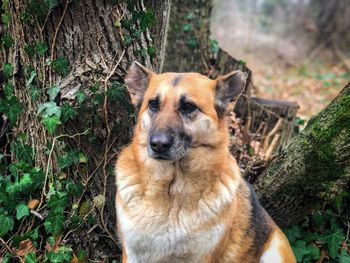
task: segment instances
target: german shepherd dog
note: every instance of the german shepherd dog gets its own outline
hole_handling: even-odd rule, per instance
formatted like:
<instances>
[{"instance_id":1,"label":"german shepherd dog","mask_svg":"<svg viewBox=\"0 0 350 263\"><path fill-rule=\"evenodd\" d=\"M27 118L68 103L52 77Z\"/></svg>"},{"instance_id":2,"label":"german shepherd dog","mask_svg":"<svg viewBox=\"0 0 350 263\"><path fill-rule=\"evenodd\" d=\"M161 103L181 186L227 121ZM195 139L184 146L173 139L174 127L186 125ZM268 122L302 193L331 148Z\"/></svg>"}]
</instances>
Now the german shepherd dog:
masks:
<instances>
[{"instance_id":1,"label":"german shepherd dog","mask_svg":"<svg viewBox=\"0 0 350 263\"><path fill-rule=\"evenodd\" d=\"M117 225L123 249L123 263L175 263L257 262L272 263L296 261L287 239L267 213L260 205L252 188L242 177L236 161L229 152L229 135L226 115L236 97L240 94L245 84L246 76L242 71L235 71L213 80L197 73L170 73L156 74L135 61L129 69L125 81L129 94L138 114L132 143L124 149L117 160L116 169L116 191Z\"/></svg>"}]
</instances>

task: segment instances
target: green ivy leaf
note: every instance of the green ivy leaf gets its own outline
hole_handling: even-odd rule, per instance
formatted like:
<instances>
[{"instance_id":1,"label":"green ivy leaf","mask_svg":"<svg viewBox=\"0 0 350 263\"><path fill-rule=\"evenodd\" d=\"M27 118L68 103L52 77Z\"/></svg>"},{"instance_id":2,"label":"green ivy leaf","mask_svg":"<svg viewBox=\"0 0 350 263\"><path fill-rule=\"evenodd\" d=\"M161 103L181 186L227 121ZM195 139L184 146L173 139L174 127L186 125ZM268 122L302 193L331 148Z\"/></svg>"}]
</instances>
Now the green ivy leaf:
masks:
<instances>
[{"instance_id":1,"label":"green ivy leaf","mask_svg":"<svg viewBox=\"0 0 350 263\"><path fill-rule=\"evenodd\" d=\"M132 31L132 37L135 39L140 40L142 35L142 31L140 30L136 30L136 29Z\"/></svg>"},{"instance_id":2,"label":"green ivy leaf","mask_svg":"<svg viewBox=\"0 0 350 263\"><path fill-rule=\"evenodd\" d=\"M79 153L79 163L87 163L88 162L88 158L82 153Z\"/></svg>"},{"instance_id":3,"label":"green ivy leaf","mask_svg":"<svg viewBox=\"0 0 350 263\"><path fill-rule=\"evenodd\" d=\"M86 93L82 91L78 91L75 93L76 99L77 97L77 102L79 105L83 103L86 99L87 97Z\"/></svg>"},{"instance_id":4,"label":"green ivy leaf","mask_svg":"<svg viewBox=\"0 0 350 263\"><path fill-rule=\"evenodd\" d=\"M191 37L187 38L186 42L187 46L191 49L195 49L198 48L198 43L196 38L194 37Z\"/></svg>"},{"instance_id":5,"label":"green ivy leaf","mask_svg":"<svg viewBox=\"0 0 350 263\"><path fill-rule=\"evenodd\" d=\"M61 169L71 166L71 165L80 163L80 155L79 151L75 150L73 150L58 158L58 167Z\"/></svg>"},{"instance_id":6,"label":"green ivy leaf","mask_svg":"<svg viewBox=\"0 0 350 263\"><path fill-rule=\"evenodd\" d=\"M36 46L34 47L35 51L38 55L44 55L48 49L48 47L46 43L41 42L34 45Z\"/></svg>"},{"instance_id":7,"label":"green ivy leaf","mask_svg":"<svg viewBox=\"0 0 350 263\"><path fill-rule=\"evenodd\" d=\"M156 20L154 15L153 11L149 9L145 13L144 11L140 12L140 28L143 32L144 31L148 28L149 28L154 25Z\"/></svg>"},{"instance_id":8,"label":"green ivy leaf","mask_svg":"<svg viewBox=\"0 0 350 263\"><path fill-rule=\"evenodd\" d=\"M14 219L11 217L4 214L0 214L0 220L1 224L0 225L0 237L3 236L9 232L13 230L14 224Z\"/></svg>"},{"instance_id":9,"label":"green ivy leaf","mask_svg":"<svg viewBox=\"0 0 350 263\"><path fill-rule=\"evenodd\" d=\"M1 20L4 25L7 26L10 24L11 20L11 14L9 13L3 13L1 16Z\"/></svg>"},{"instance_id":10,"label":"green ivy leaf","mask_svg":"<svg viewBox=\"0 0 350 263\"><path fill-rule=\"evenodd\" d=\"M11 0L3 0L2 3L2 10L7 11L9 10L9 1Z\"/></svg>"},{"instance_id":11,"label":"green ivy leaf","mask_svg":"<svg viewBox=\"0 0 350 263\"><path fill-rule=\"evenodd\" d=\"M298 262L302 262L304 256L308 254L309 254L309 252L306 247L306 242L302 240L299 240L295 242L295 243L292 247L292 249L296 257Z\"/></svg>"},{"instance_id":12,"label":"green ivy leaf","mask_svg":"<svg viewBox=\"0 0 350 263\"><path fill-rule=\"evenodd\" d=\"M156 50L154 46L148 46L147 48L147 52L151 59L153 59L154 58L156 54Z\"/></svg>"},{"instance_id":13,"label":"green ivy leaf","mask_svg":"<svg viewBox=\"0 0 350 263\"><path fill-rule=\"evenodd\" d=\"M35 52L35 46L30 44L26 44L24 47L24 50L29 56L33 56Z\"/></svg>"},{"instance_id":14,"label":"green ivy leaf","mask_svg":"<svg viewBox=\"0 0 350 263\"><path fill-rule=\"evenodd\" d=\"M58 116L53 116L49 117L43 117L42 121L41 121L42 123L46 128L50 134L53 134L55 132L56 128L60 123L61 125L60 117Z\"/></svg>"},{"instance_id":15,"label":"green ivy leaf","mask_svg":"<svg viewBox=\"0 0 350 263\"><path fill-rule=\"evenodd\" d=\"M184 24L182 28L183 31L185 32L189 32L192 28L192 24L190 23L186 23L188 24Z\"/></svg>"},{"instance_id":16,"label":"green ivy leaf","mask_svg":"<svg viewBox=\"0 0 350 263\"><path fill-rule=\"evenodd\" d=\"M27 205L23 203L21 203L16 206L16 218L19 220L24 217L29 215L29 209Z\"/></svg>"},{"instance_id":17,"label":"green ivy leaf","mask_svg":"<svg viewBox=\"0 0 350 263\"><path fill-rule=\"evenodd\" d=\"M17 142L13 144L13 150L17 159L27 161L29 164L33 159L33 149L29 145L23 144L19 142Z\"/></svg>"},{"instance_id":18,"label":"green ivy leaf","mask_svg":"<svg viewBox=\"0 0 350 263\"><path fill-rule=\"evenodd\" d=\"M78 182L79 183L74 183L74 182L70 180L71 181L68 181L66 188L69 195L80 196L83 192L84 187L83 186L82 184Z\"/></svg>"},{"instance_id":19,"label":"green ivy leaf","mask_svg":"<svg viewBox=\"0 0 350 263\"><path fill-rule=\"evenodd\" d=\"M218 53L220 49L218 41L214 39L211 39L210 42L210 49L212 53L216 54Z\"/></svg>"},{"instance_id":20,"label":"green ivy leaf","mask_svg":"<svg viewBox=\"0 0 350 263\"><path fill-rule=\"evenodd\" d=\"M125 96L124 90L122 85L119 83L113 83L111 87L107 90L107 96L110 101L121 101Z\"/></svg>"},{"instance_id":21,"label":"green ivy leaf","mask_svg":"<svg viewBox=\"0 0 350 263\"><path fill-rule=\"evenodd\" d=\"M1 43L5 46L3 47L8 48L12 47L13 43L14 45L14 41L12 37L13 36L7 35L3 35L1 38Z\"/></svg>"},{"instance_id":22,"label":"green ivy leaf","mask_svg":"<svg viewBox=\"0 0 350 263\"><path fill-rule=\"evenodd\" d=\"M130 36L131 35L126 34L123 39L123 44L128 47L129 46L132 44L132 40Z\"/></svg>"},{"instance_id":23,"label":"green ivy leaf","mask_svg":"<svg viewBox=\"0 0 350 263\"><path fill-rule=\"evenodd\" d=\"M240 65L245 66L246 65L246 61L242 60L239 60L238 62Z\"/></svg>"},{"instance_id":24,"label":"green ivy leaf","mask_svg":"<svg viewBox=\"0 0 350 263\"><path fill-rule=\"evenodd\" d=\"M2 259L1 263L9 263L10 262L11 254L7 252Z\"/></svg>"},{"instance_id":25,"label":"green ivy leaf","mask_svg":"<svg viewBox=\"0 0 350 263\"><path fill-rule=\"evenodd\" d=\"M26 85L27 87L30 86L34 79L37 75L38 74L34 71L32 71L29 78L26 82Z\"/></svg>"},{"instance_id":26,"label":"green ivy leaf","mask_svg":"<svg viewBox=\"0 0 350 263\"><path fill-rule=\"evenodd\" d=\"M46 255L50 262L55 263L57 263L70 262L73 256L73 250L69 247L65 246L61 246L57 249L59 250L54 252L52 251L47 253Z\"/></svg>"},{"instance_id":27,"label":"green ivy leaf","mask_svg":"<svg viewBox=\"0 0 350 263\"><path fill-rule=\"evenodd\" d=\"M51 195L49 198L47 205L53 213L63 213L67 205L68 199L67 195L66 193L57 191L56 193Z\"/></svg>"},{"instance_id":28,"label":"green ivy leaf","mask_svg":"<svg viewBox=\"0 0 350 263\"><path fill-rule=\"evenodd\" d=\"M58 105L54 102L48 102L41 104L38 106L38 110L37 112L38 114L42 113L43 117L48 117L55 116L59 118L61 115L61 107L57 106Z\"/></svg>"},{"instance_id":29,"label":"green ivy leaf","mask_svg":"<svg viewBox=\"0 0 350 263\"><path fill-rule=\"evenodd\" d=\"M21 103L19 103L15 96L14 96L0 100L0 112L4 113L8 118L10 122L11 125L14 125L16 122L18 117L21 113L22 111L22 107Z\"/></svg>"},{"instance_id":30,"label":"green ivy leaf","mask_svg":"<svg viewBox=\"0 0 350 263\"><path fill-rule=\"evenodd\" d=\"M25 259L24 257L26 263L36 263L38 262L36 256L35 252L32 252L25 255Z\"/></svg>"},{"instance_id":31,"label":"green ivy leaf","mask_svg":"<svg viewBox=\"0 0 350 263\"><path fill-rule=\"evenodd\" d=\"M318 240L326 243L328 250L328 255L334 259L335 259L338 254L338 251L341 244L344 241L345 237L344 233L343 233L342 229L339 228L334 231L327 231L324 235L319 237Z\"/></svg>"},{"instance_id":32,"label":"green ivy leaf","mask_svg":"<svg viewBox=\"0 0 350 263\"><path fill-rule=\"evenodd\" d=\"M4 85L4 89L5 97L8 98L12 97L14 93L14 89L12 84L8 82Z\"/></svg>"},{"instance_id":33,"label":"green ivy leaf","mask_svg":"<svg viewBox=\"0 0 350 263\"><path fill-rule=\"evenodd\" d=\"M58 0L47 0L47 2L49 10L50 10L58 6L59 2Z\"/></svg>"},{"instance_id":34,"label":"green ivy leaf","mask_svg":"<svg viewBox=\"0 0 350 263\"><path fill-rule=\"evenodd\" d=\"M60 91L60 88L59 87L55 85L56 86L50 86L47 91L46 93L49 95L49 99L52 103L55 100Z\"/></svg>"},{"instance_id":35,"label":"green ivy leaf","mask_svg":"<svg viewBox=\"0 0 350 263\"><path fill-rule=\"evenodd\" d=\"M341 263L350 263L350 256L347 251L348 250L342 249L341 250L339 261Z\"/></svg>"},{"instance_id":36,"label":"green ivy leaf","mask_svg":"<svg viewBox=\"0 0 350 263\"><path fill-rule=\"evenodd\" d=\"M62 115L61 117L63 122L65 122L69 119L73 118L78 115L77 111L68 103L66 102L65 101L61 107L61 111Z\"/></svg>"},{"instance_id":37,"label":"green ivy leaf","mask_svg":"<svg viewBox=\"0 0 350 263\"><path fill-rule=\"evenodd\" d=\"M6 192L11 194L13 193L22 192L27 188L33 184L33 182L30 175L31 174L25 173L21 178L19 182L12 183L8 183L6 186Z\"/></svg>"},{"instance_id":38,"label":"green ivy leaf","mask_svg":"<svg viewBox=\"0 0 350 263\"><path fill-rule=\"evenodd\" d=\"M98 105L98 104L102 103L103 99L103 96L100 94L95 94L92 99L91 101L94 105Z\"/></svg>"},{"instance_id":39,"label":"green ivy leaf","mask_svg":"<svg viewBox=\"0 0 350 263\"><path fill-rule=\"evenodd\" d=\"M30 96L33 101L37 100L40 96L41 90L34 86L31 86L29 90Z\"/></svg>"},{"instance_id":40,"label":"green ivy leaf","mask_svg":"<svg viewBox=\"0 0 350 263\"><path fill-rule=\"evenodd\" d=\"M193 13L191 12L189 12L186 18L188 20L192 20L194 17Z\"/></svg>"},{"instance_id":41,"label":"green ivy leaf","mask_svg":"<svg viewBox=\"0 0 350 263\"><path fill-rule=\"evenodd\" d=\"M88 256L86 252L87 251L78 250L77 254L78 260L82 262L86 261L86 260Z\"/></svg>"},{"instance_id":42,"label":"green ivy leaf","mask_svg":"<svg viewBox=\"0 0 350 263\"><path fill-rule=\"evenodd\" d=\"M49 216L45 219L44 226L47 233L52 233L50 234L56 235L60 234L62 229L63 229L65 222L65 216L62 214L49 214Z\"/></svg>"},{"instance_id":43,"label":"green ivy leaf","mask_svg":"<svg viewBox=\"0 0 350 263\"><path fill-rule=\"evenodd\" d=\"M306 247L308 251L308 255L307 256L312 260L316 260L320 258L320 249L318 247L310 245L309 245Z\"/></svg>"},{"instance_id":44,"label":"green ivy leaf","mask_svg":"<svg viewBox=\"0 0 350 263\"><path fill-rule=\"evenodd\" d=\"M8 63L5 63L3 67L3 71L4 75L8 78L12 76L13 72L13 68L12 64Z\"/></svg>"},{"instance_id":45,"label":"green ivy leaf","mask_svg":"<svg viewBox=\"0 0 350 263\"><path fill-rule=\"evenodd\" d=\"M294 244L297 239L301 238L302 234L301 236L301 228L298 226L294 226L290 228L285 230L284 232L288 239L291 244Z\"/></svg>"},{"instance_id":46,"label":"green ivy leaf","mask_svg":"<svg viewBox=\"0 0 350 263\"><path fill-rule=\"evenodd\" d=\"M89 88L92 93L96 93L99 89L100 85L98 82L94 84L89 87Z\"/></svg>"},{"instance_id":47,"label":"green ivy leaf","mask_svg":"<svg viewBox=\"0 0 350 263\"><path fill-rule=\"evenodd\" d=\"M317 228L318 227L320 228L323 227L325 223L323 215L320 211L316 211L318 212L314 212L312 216L313 221Z\"/></svg>"},{"instance_id":48,"label":"green ivy leaf","mask_svg":"<svg viewBox=\"0 0 350 263\"><path fill-rule=\"evenodd\" d=\"M64 56L59 56L55 61L54 59L51 63L51 67L52 66L54 71L64 76L68 74L69 63L66 57Z\"/></svg>"}]
</instances>

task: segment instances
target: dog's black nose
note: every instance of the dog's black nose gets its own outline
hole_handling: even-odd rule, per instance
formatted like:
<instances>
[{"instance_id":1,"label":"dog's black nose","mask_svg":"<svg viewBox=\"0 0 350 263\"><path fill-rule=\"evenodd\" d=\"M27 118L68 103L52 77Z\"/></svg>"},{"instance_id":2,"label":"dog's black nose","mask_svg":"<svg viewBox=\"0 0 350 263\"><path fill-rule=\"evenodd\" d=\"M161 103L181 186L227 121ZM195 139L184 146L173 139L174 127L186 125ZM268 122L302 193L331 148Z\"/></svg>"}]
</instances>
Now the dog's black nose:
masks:
<instances>
[{"instance_id":1,"label":"dog's black nose","mask_svg":"<svg viewBox=\"0 0 350 263\"><path fill-rule=\"evenodd\" d=\"M151 135L150 140L150 145L153 151L160 153L164 153L170 149L173 144L173 139L171 135L170 137L170 134L163 132L159 132Z\"/></svg>"}]
</instances>

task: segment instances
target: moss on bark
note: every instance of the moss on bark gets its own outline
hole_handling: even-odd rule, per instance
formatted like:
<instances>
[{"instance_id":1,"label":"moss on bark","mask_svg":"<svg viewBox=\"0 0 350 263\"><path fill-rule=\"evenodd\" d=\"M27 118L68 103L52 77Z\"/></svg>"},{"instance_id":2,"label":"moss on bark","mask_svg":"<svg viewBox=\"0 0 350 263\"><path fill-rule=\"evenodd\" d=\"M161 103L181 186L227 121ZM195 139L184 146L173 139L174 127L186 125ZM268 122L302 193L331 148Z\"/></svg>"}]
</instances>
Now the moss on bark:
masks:
<instances>
[{"instance_id":1,"label":"moss on bark","mask_svg":"<svg viewBox=\"0 0 350 263\"><path fill-rule=\"evenodd\" d=\"M268 168L257 180L255 187L262 203L280 225L288 225L302 220L312 209L317 204L321 202L329 202L333 200L337 194L346 189L350 181L350 85L348 85L341 92L324 110L310 120L307 126L271 164Z\"/></svg>"}]
</instances>

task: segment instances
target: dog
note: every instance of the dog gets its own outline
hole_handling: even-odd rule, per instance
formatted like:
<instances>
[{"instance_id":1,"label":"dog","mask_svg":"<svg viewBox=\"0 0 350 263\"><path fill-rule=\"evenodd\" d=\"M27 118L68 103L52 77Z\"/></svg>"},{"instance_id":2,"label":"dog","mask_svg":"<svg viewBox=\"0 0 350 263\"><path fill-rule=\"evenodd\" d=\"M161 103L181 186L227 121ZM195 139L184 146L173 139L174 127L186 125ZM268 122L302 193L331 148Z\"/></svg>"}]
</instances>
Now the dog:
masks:
<instances>
[{"instance_id":1,"label":"dog","mask_svg":"<svg viewBox=\"0 0 350 263\"><path fill-rule=\"evenodd\" d=\"M286 237L258 202L257 198L251 186L242 178L236 161L229 152L229 134L226 116L234 101L244 88L247 76L241 71L235 71L212 80L198 73L169 73L157 74L138 63L133 62L124 81L138 115L131 144L124 149L119 156L116 165L116 188L117 229L123 249L122 263L199 263L230 262L291 263L296 262L294 255Z\"/></svg>"}]
</instances>

